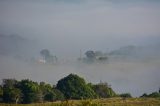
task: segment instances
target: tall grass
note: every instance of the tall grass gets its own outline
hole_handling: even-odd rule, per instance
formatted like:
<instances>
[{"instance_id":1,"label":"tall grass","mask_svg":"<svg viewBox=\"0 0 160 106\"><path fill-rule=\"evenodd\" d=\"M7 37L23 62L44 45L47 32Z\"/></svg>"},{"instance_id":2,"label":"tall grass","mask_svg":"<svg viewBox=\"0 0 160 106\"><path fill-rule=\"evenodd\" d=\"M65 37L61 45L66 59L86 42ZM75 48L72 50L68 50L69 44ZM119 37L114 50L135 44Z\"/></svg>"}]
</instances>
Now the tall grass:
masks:
<instances>
[{"instance_id":1,"label":"tall grass","mask_svg":"<svg viewBox=\"0 0 160 106\"><path fill-rule=\"evenodd\" d=\"M52 102L42 103L26 104L7 104L1 103L0 106L160 106L160 99L150 98L129 98L124 100L123 98L109 98L107 99L96 99L90 100L92 99L86 100L70 100L62 101Z\"/></svg>"}]
</instances>

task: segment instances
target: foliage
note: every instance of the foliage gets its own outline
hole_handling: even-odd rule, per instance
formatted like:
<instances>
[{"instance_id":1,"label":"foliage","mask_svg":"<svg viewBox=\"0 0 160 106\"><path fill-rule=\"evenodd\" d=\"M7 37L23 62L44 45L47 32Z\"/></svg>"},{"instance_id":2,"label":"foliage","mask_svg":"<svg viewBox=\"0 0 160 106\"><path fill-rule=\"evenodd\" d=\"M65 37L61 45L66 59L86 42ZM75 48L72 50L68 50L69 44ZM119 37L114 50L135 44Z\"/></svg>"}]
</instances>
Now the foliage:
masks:
<instances>
[{"instance_id":1,"label":"foliage","mask_svg":"<svg viewBox=\"0 0 160 106\"><path fill-rule=\"evenodd\" d=\"M139 97L147 97L149 96L145 93L141 96Z\"/></svg>"},{"instance_id":2,"label":"foliage","mask_svg":"<svg viewBox=\"0 0 160 106\"><path fill-rule=\"evenodd\" d=\"M66 77L58 81L57 88L58 89L62 92L67 99L74 99L89 98L94 98L95 93L94 92L90 87L90 86L87 85L84 79L76 75L72 74L71 74Z\"/></svg>"},{"instance_id":3,"label":"foliage","mask_svg":"<svg viewBox=\"0 0 160 106\"><path fill-rule=\"evenodd\" d=\"M14 88L7 88L3 89L3 101L6 103L18 103L19 102L21 97L21 93L20 89Z\"/></svg>"},{"instance_id":4,"label":"foliage","mask_svg":"<svg viewBox=\"0 0 160 106\"><path fill-rule=\"evenodd\" d=\"M23 103L26 103L39 102L42 100L42 93L38 84L38 83L31 81L27 79L25 80L23 80L21 81L19 86L22 91L23 95Z\"/></svg>"},{"instance_id":5,"label":"foliage","mask_svg":"<svg viewBox=\"0 0 160 106\"><path fill-rule=\"evenodd\" d=\"M141 96L139 97L145 97L156 98L160 98L160 93L158 92L154 92L148 95L145 93Z\"/></svg>"},{"instance_id":6,"label":"foliage","mask_svg":"<svg viewBox=\"0 0 160 106\"><path fill-rule=\"evenodd\" d=\"M121 96L119 97L127 98L131 98L132 97L130 93L124 93L119 95Z\"/></svg>"},{"instance_id":7,"label":"foliage","mask_svg":"<svg viewBox=\"0 0 160 106\"><path fill-rule=\"evenodd\" d=\"M159 98L160 98L160 93L156 92L154 92L150 94L149 93L148 97Z\"/></svg>"},{"instance_id":8,"label":"foliage","mask_svg":"<svg viewBox=\"0 0 160 106\"><path fill-rule=\"evenodd\" d=\"M40 51L40 53L46 60L50 55L50 53L48 49L44 49Z\"/></svg>"},{"instance_id":9,"label":"foliage","mask_svg":"<svg viewBox=\"0 0 160 106\"><path fill-rule=\"evenodd\" d=\"M56 95L56 98L54 99L59 100L64 100L64 95L61 91L57 89L53 89L53 91Z\"/></svg>"},{"instance_id":10,"label":"foliage","mask_svg":"<svg viewBox=\"0 0 160 106\"><path fill-rule=\"evenodd\" d=\"M20 101L22 94L20 89L18 87L17 89L18 81L14 79L4 79L3 82L3 102L8 103L18 103Z\"/></svg>"},{"instance_id":11,"label":"foliage","mask_svg":"<svg viewBox=\"0 0 160 106\"><path fill-rule=\"evenodd\" d=\"M107 83L98 83L100 84L92 85L92 87L93 89L100 98L105 98L112 97L116 96L116 93L111 89L113 88L109 87Z\"/></svg>"},{"instance_id":12,"label":"foliage","mask_svg":"<svg viewBox=\"0 0 160 106\"><path fill-rule=\"evenodd\" d=\"M39 102L48 101L63 100L64 98L64 96L62 92L57 89L53 86L53 87L49 84L44 83L46 82L40 82L40 84L37 84L39 83L27 79L19 81L18 81L14 79L4 79L3 82L3 86L0 86L0 102L11 103L30 103Z\"/></svg>"},{"instance_id":13,"label":"foliage","mask_svg":"<svg viewBox=\"0 0 160 106\"><path fill-rule=\"evenodd\" d=\"M84 79L75 74L71 74L67 76L58 81L57 86L50 85L43 82L38 83L27 79L19 81L18 81L14 79L4 79L2 84L0 87L0 96L1 96L0 100L5 103L37 103L36 106L41 106L41 104L37 102L43 102L47 101L47 103L51 103L49 106L77 106L100 106L105 105L110 106L110 103L113 105L112 103L114 103L118 106L124 106L123 102L128 104L132 102L129 102L134 100L134 101L137 106L145 106L146 99L150 101L146 103L153 105L151 104L155 102L158 104L154 106L156 106L160 105L160 102L156 102L160 100L160 93L158 92L154 92L150 94L144 94L140 97L148 97L146 98L135 98L137 99L132 98L131 94L128 93L120 94L120 97L116 99L116 98L112 99L107 97L115 97L116 93L112 90L111 86L106 83L100 83L95 85L91 84L92 83L87 84ZM68 99L67 100L63 102L51 102L53 101L62 100L66 99ZM102 99L98 99L92 100L90 99L95 98L98 96ZM83 99L83 100L77 102L75 99ZM70 101L69 99L73 99L75 100ZM88 99L89 97L89 100L85 100ZM134 106L134 103L133 105L130 106ZM109 98L107 99L104 98Z\"/></svg>"},{"instance_id":14,"label":"foliage","mask_svg":"<svg viewBox=\"0 0 160 106\"><path fill-rule=\"evenodd\" d=\"M47 92L44 96L44 100L47 101L52 101L56 100L56 94L52 91Z\"/></svg>"},{"instance_id":15,"label":"foliage","mask_svg":"<svg viewBox=\"0 0 160 106\"><path fill-rule=\"evenodd\" d=\"M64 99L64 97L63 93L62 93L57 89L56 88L51 86L50 84L46 84L45 82L40 82L40 88L44 97L44 99L43 97L44 101L49 101L62 100Z\"/></svg>"},{"instance_id":16,"label":"foliage","mask_svg":"<svg viewBox=\"0 0 160 106\"><path fill-rule=\"evenodd\" d=\"M96 56L94 51L87 51L85 54L88 59L94 59L95 57Z\"/></svg>"},{"instance_id":17,"label":"foliage","mask_svg":"<svg viewBox=\"0 0 160 106\"><path fill-rule=\"evenodd\" d=\"M50 55L50 51L48 49L44 49L40 51L40 53L43 57L45 61L45 62L50 63L58 62L57 61L57 57L52 55L51 53Z\"/></svg>"}]
</instances>

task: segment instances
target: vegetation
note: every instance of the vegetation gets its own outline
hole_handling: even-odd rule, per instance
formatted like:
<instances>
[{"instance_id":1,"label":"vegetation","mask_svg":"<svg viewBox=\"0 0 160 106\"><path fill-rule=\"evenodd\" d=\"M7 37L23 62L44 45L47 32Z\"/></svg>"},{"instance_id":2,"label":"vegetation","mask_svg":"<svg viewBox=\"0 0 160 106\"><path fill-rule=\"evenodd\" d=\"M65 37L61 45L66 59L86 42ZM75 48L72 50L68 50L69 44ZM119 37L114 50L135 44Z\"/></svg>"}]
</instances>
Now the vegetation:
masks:
<instances>
[{"instance_id":1,"label":"vegetation","mask_svg":"<svg viewBox=\"0 0 160 106\"><path fill-rule=\"evenodd\" d=\"M96 99L80 100L68 100L64 101L50 102L42 103L26 104L5 104L1 103L0 106L160 106L160 100L155 98L128 98L125 100L121 98L108 98L106 99Z\"/></svg>"},{"instance_id":2,"label":"vegetation","mask_svg":"<svg viewBox=\"0 0 160 106\"><path fill-rule=\"evenodd\" d=\"M18 81L14 79L4 79L3 82L3 86L2 91L3 89L2 93L3 91L2 100L3 98L3 102L8 103L18 103L20 101L22 94L21 95L21 91L22 90L18 89Z\"/></svg>"},{"instance_id":3,"label":"vegetation","mask_svg":"<svg viewBox=\"0 0 160 106\"><path fill-rule=\"evenodd\" d=\"M57 89L58 89L65 95L66 99L77 99L86 98L84 99L89 98L94 98L96 94L95 93L91 87L87 85L84 79L76 75L72 74L70 74L70 75L64 78L59 81L58 80Z\"/></svg>"},{"instance_id":4,"label":"vegetation","mask_svg":"<svg viewBox=\"0 0 160 106\"><path fill-rule=\"evenodd\" d=\"M119 95L121 96L119 97L126 98L131 98L132 97L130 93L124 93Z\"/></svg>"},{"instance_id":5,"label":"vegetation","mask_svg":"<svg viewBox=\"0 0 160 106\"><path fill-rule=\"evenodd\" d=\"M104 84L104 86L101 82L101 84L94 85L90 83L91 84L87 84L85 80L77 75L73 74L71 74L67 76L58 81L57 85L55 87L54 85L52 86L43 82L38 83L28 79L23 79L25 80L18 81L14 79L4 79L2 84L0 87L0 98L1 102L8 103L16 103L14 104L21 103L25 104L34 103L47 102L51 102L59 100L72 99L93 99L98 97L102 98L111 97L115 96L116 94L111 88Z\"/></svg>"},{"instance_id":6,"label":"vegetation","mask_svg":"<svg viewBox=\"0 0 160 106\"><path fill-rule=\"evenodd\" d=\"M92 88L98 96L98 97L102 98L115 97L116 95L116 94L112 89L107 83L104 83L100 82L99 84L93 85L92 84Z\"/></svg>"},{"instance_id":7,"label":"vegetation","mask_svg":"<svg viewBox=\"0 0 160 106\"><path fill-rule=\"evenodd\" d=\"M40 51L40 53L43 58L45 62L45 63L49 63L52 64L57 62L57 57L52 55L48 49L44 49Z\"/></svg>"},{"instance_id":8,"label":"vegetation","mask_svg":"<svg viewBox=\"0 0 160 106\"><path fill-rule=\"evenodd\" d=\"M139 98L132 98L131 94L127 93L121 94L119 96L112 90L111 86L106 83L100 82L99 84L95 84L89 83L87 84L85 80L77 75L73 74L71 74L59 80L56 86L54 85L47 84L43 82L38 83L28 79L23 79L25 80L18 81L14 79L3 79L3 83L0 87L0 102L2 102L0 106L15 106L14 104L16 104L16 106L23 106L23 105L30 106L146 106L147 103L147 106L159 106L160 104L160 92L154 92L150 94L144 94Z\"/></svg>"},{"instance_id":9,"label":"vegetation","mask_svg":"<svg viewBox=\"0 0 160 106\"><path fill-rule=\"evenodd\" d=\"M106 62L108 58L106 54L107 53L103 53L100 51L96 51L88 50L90 51L86 51L85 54L86 57L82 58L81 59L81 55L80 58L78 60L83 62L86 63L92 63L96 62L101 63Z\"/></svg>"},{"instance_id":10,"label":"vegetation","mask_svg":"<svg viewBox=\"0 0 160 106\"><path fill-rule=\"evenodd\" d=\"M141 97L156 98L160 98L160 92L154 92L150 94L148 94L144 93Z\"/></svg>"}]
</instances>

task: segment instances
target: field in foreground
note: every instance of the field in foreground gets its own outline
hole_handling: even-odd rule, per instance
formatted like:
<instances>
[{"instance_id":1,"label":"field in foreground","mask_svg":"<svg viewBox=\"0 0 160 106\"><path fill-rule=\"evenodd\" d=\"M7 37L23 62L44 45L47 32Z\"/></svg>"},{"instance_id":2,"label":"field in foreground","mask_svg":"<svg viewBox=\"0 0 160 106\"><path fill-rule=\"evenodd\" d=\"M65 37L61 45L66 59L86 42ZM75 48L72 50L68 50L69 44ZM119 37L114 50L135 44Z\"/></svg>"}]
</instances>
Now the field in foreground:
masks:
<instances>
[{"instance_id":1,"label":"field in foreground","mask_svg":"<svg viewBox=\"0 0 160 106\"><path fill-rule=\"evenodd\" d=\"M43 103L27 104L0 104L0 106L160 106L160 97L159 99L151 98L130 98L126 99L120 98L110 98L108 99L102 99L86 100L72 100L66 101L60 102L62 101L52 102Z\"/></svg>"}]
</instances>

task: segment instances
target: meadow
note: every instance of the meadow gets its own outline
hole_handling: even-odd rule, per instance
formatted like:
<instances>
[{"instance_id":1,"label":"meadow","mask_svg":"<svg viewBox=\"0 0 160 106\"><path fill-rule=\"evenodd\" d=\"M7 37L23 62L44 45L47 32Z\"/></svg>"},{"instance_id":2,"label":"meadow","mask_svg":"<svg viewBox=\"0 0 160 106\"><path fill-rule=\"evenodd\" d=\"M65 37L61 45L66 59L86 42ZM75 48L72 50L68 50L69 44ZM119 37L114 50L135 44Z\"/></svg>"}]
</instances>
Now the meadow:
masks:
<instances>
[{"instance_id":1,"label":"meadow","mask_svg":"<svg viewBox=\"0 0 160 106\"><path fill-rule=\"evenodd\" d=\"M63 101L49 102L41 103L25 104L0 104L0 106L160 106L160 98L108 98L104 99L96 99L90 100L92 99L84 100L71 100Z\"/></svg>"}]
</instances>

